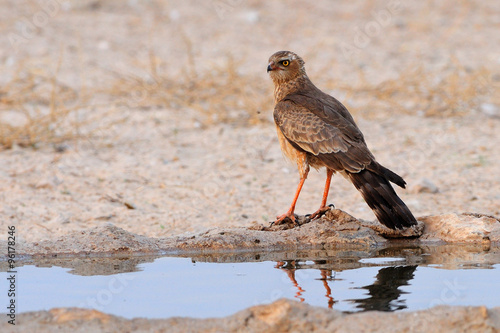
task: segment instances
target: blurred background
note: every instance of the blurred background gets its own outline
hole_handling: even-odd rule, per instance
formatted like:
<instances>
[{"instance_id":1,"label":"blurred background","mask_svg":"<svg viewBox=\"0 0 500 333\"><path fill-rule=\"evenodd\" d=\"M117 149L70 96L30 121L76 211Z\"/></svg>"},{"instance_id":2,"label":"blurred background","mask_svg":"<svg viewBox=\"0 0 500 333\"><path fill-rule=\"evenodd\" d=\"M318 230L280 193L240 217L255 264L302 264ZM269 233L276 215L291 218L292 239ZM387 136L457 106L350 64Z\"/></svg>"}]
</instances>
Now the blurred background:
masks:
<instances>
[{"instance_id":1,"label":"blurred background","mask_svg":"<svg viewBox=\"0 0 500 333\"><path fill-rule=\"evenodd\" d=\"M500 181L498 175L500 135L500 3L496 1L298 1L222 0L198 1L0 0L0 223L20 223L29 241L109 222L133 232L155 236L202 230L210 227L269 222L287 209L299 178L295 167L282 159L272 119L272 84L266 72L268 57L278 50L292 50L304 58L309 76L317 86L339 99L351 111L379 162L403 176L409 184L408 191L398 191L416 216L469 211L500 215ZM329 201L358 218L375 218L354 188L340 176L335 178ZM313 213L320 204L324 172L311 174L298 203L297 214Z\"/></svg>"}]
</instances>

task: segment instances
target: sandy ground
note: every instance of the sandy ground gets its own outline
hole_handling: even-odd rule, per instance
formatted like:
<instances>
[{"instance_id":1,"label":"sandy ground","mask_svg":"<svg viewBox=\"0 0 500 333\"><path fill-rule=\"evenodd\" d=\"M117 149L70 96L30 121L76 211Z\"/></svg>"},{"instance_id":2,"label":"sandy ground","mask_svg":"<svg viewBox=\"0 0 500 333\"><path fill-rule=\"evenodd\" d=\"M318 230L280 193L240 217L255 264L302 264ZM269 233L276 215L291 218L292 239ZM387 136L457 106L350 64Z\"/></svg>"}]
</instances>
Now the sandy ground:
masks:
<instances>
[{"instance_id":1,"label":"sandy ground","mask_svg":"<svg viewBox=\"0 0 500 333\"><path fill-rule=\"evenodd\" d=\"M93 310L66 308L27 313L19 316L24 325L25 329L40 332L129 332L173 332L177 333L192 332L330 332L465 332L471 331L482 332L497 332L500 325L500 308L443 306L416 312L385 312L373 311L351 314L346 314L339 311L312 306L285 299L280 299L273 303L249 308L227 317L206 319L175 318L150 320L139 318L129 320ZM7 324L0 324L3 332L17 332L18 330Z\"/></svg>"},{"instance_id":2,"label":"sandy ground","mask_svg":"<svg viewBox=\"0 0 500 333\"><path fill-rule=\"evenodd\" d=\"M243 122L209 123L195 106L189 108L168 106L114 108L114 96L97 95L100 105L86 110L90 115L117 109L112 116L124 120L104 128L82 140L71 140L61 145L39 144L36 149L15 147L0 152L0 229L6 231L8 225L17 225L19 239L32 242L86 229L109 222L128 231L151 237L162 237L203 230L215 226L249 226L254 222L270 221L288 208L298 180L297 169L282 158L272 121L272 85L265 72L268 57L277 50L290 49L304 56L310 78L320 86L333 78L359 86L359 68L364 70L366 80L377 82L396 77L413 64L433 69L455 60L470 71L483 67L488 69L494 81L486 83L486 93L478 97L482 106L457 116L428 117L410 107L404 112L387 106L379 111L371 109L365 95L359 97L366 103L357 105L356 94L347 96L340 91L339 99L355 109L354 116L379 162L403 176L410 189L397 191L416 216L468 211L500 215L500 134L500 121L495 115L499 107L493 93L500 68L500 4L496 1L477 1L468 3L442 2L436 5L417 1L401 2L317 2L211 1L204 2L184 1L59 1L52 8L35 1L6 1L0 8L0 85L31 71L51 74L58 65L58 79L76 90L92 86L103 86L114 79L114 73L148 75L146 68L152 49L164 74L173 78L188 67L208 74L214 66L226 63L230 54L239 73L260 81L268 95L258 97L269 101L258 124ZM357 218L374 219L373 215L353 186L341 177L334 177L329 201ZM325 173L311 172L298 203L298 214L312 213L319 206ZM389 3L397 8L362 45L356 42L357 29L375 23L377 14L389 9ZM420 192L417 187L425 177L439 189L437 193ZM40 25L33 34L23 32L25 19ZM12 120L1 114L16 111L0 101L0 121ZM36 21L41 10L49 13L47 21ZM12 43L12 32L24 38L19 44ZM347 55L341 49L350 44L354 53Z\"/></svg>"}]
</instances>

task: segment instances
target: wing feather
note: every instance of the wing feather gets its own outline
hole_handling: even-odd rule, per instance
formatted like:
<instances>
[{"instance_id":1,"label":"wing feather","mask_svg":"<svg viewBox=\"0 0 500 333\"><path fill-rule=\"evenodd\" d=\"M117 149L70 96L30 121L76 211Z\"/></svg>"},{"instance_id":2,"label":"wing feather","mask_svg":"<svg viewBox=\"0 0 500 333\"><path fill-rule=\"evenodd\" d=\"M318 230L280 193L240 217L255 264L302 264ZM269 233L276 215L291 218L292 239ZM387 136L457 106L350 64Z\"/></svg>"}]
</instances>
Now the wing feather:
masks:
<instances>
[{"instance_id":1,"label":"wing feather","mask_svg":"<svg viewBox=\"0 0 500 333\"><path fill-rule=\"evenodd\" d=\"M364 169L375 159L367 147L361 132L350 115L346 118L342 109L330 101L303 95L291 94L275 105L274 120L287 140L295 146L316 156L328 166L337 171L346 170L350 172L358 172ZM338 101L336 102L345 109Z\"/></svg>"}]
</instances>

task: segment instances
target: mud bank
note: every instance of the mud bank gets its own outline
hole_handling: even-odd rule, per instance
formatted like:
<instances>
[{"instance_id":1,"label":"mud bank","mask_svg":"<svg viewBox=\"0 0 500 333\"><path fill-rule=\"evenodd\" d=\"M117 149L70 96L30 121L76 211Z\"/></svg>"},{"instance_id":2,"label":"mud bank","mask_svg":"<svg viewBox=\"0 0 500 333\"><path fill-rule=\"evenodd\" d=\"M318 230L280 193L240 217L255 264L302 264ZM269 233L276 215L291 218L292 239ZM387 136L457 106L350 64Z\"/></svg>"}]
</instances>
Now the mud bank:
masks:
<instances>
[{"instance_id":1,"label":"mud bank","mask_svg":"<svg viewBox=\"0 0 500 333\"><path fill-rule=\"evenodd\" d=\"M291 225L267 226L256 224L249 228L238 227L232 228L224 228L218 227L202 232L162 238L151 238L128 232L109 223L84 231L74 232L64 236L38 242L18 244L17 253L29 257L91 255L121 254L128 255L135 253L152 254L169 254L231 252L310 249L363 248L386 246L390 244L412 245L439 244L457 244L461 243L488 246L500 243L500 221L494 217L475 213L447 214L420 218L417 226L401 231L390 230L377 222L358 220L339 209L331 209L319 220L309 221L304 217L299 217L300 226Z\"/></svg>"},{"instance_id":2,"label":"mud bank","mask_svg":"<svg viewBox=\"0 0 500 333\"><path fill-rule=\"evenodd\" d=\"M339 311L312 306L285 299L281 299L271 304L251 307L226 318L208 319L176 318L152 320L138 318L130 320L110 315L94 310L87 310L75 308L58 308L50 310L20 314L18 320L25 331L48 332L132 332L288 332L473 332L498 332L500 328L500 308L489 309L485 307L459 306L440 306L421 311L392 313L373 311L361 313L347 314ZM16 329L5 323L0 326L3 332L15 332Z\"/></svg>"}]
</instances>

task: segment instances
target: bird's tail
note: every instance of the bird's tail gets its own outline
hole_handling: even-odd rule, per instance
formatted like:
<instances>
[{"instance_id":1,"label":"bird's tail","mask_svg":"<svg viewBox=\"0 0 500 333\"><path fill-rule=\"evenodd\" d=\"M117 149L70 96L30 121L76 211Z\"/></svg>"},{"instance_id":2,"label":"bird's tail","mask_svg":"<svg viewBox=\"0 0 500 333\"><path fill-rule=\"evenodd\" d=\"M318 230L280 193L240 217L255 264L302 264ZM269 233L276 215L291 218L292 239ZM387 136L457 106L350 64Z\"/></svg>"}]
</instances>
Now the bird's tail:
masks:
<instances>
[{"instance_id":1,"label":"bird's tail","mask_svg":"<svg viewBox=\"0 0 500 333\"><path fill-rule=\"evenodd\" d=\"M380 222L391 229L401 229L405 227L409 227L418 223L407 206L397 195L389 181L386 177L378 175L372 171L366 169L356 173L347 173L350 180L359 191ZM401 177L397 176L400 180L404 183ZM392 175L397 175L391 172Z\"/></svg>"}]
</instances>

